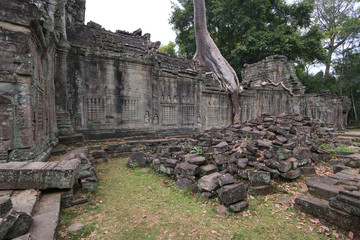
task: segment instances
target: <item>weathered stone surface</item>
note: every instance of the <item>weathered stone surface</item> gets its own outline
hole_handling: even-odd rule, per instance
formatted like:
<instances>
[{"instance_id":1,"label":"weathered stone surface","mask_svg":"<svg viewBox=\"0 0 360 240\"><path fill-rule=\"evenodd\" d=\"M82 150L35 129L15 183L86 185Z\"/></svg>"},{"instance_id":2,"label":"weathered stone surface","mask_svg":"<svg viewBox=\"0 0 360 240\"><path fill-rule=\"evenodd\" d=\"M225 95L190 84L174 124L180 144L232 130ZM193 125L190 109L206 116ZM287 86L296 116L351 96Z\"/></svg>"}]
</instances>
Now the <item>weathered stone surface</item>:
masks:
<instances>
[{"instance_id":1,"label":"weathered stone surface","mask_svg":"<svg viewBox=\"0 0 360 240\"><path fill-rule=\"evenodd\" d=\"M274 189L274 186L272 185L262 185L260 186L252 186L250 187L250 191L251 193L256 195L259 196L268 195L272 193L273 193Z\"/></svg>"},{"instance_id":2,"label":"weathered stone surface","mask_svg":"<svg viewBox=\"0 0 360 240\"><path fill-rule=\"evenodd\" d=\"M14 240L32 240L32 239L30 234L26 234L15 238L12 239Z\"/></svg>"},{"instance_id":3,"label":"weathered stone surface","mask_svg":"<svg viewBox=\"0 0 360 240\"><path fill-rule=\"evenodd\" d=\"M189 160L188 162L191 164L197 165L199 166L204 164L205 162L206 164L206 159L204 157L198 156L199 157L195 157Z\"/></svg>"},{"instance_id":4,"label":"weathered stone surface","mask_svg":"<svg viewBox=\"0 0 360 240\"><path fill-rule=\"evenodd\" d=\"M247 173L249 174L248 175L251 185L257 186L264 185L269 185L271 181L271 177L269 172L259 171L251 171Z\"/></svg>"},{"instance_id":5,"label":"weathered stone surface","mask_svg":"<svg viewBox=\"0 0 360 240\"><path fill-rule=\"evenodd\" d=\"M198 174L199 170L199 167L196 165L191 164L184 162L177 164L175 168L175 172L174 172L178 178L181 177L194 177Z\"/></svg>"},{"instance_id":6,"label":"weathered stone surface","mask_svg":"<svg viewBox=\"0 0 360 240\"><path fill-rule=\"evenodd\" d=\"M317 174L316 170L314 166L310 166L308 167L302 167L298 169L300 169L301 175L309 177L309 176L313 176L312 177L317 175Z\"/></svg>"},{"instance_id":7,"label":"weathered stone surface","mask_svg":"<svg viewBox=\"0 0 360 240\"><path fill-rule=\"evenodd\" d=\"M221 154L228 150L229 148L229 146L227 142L225 141L222 142L213 147L214 149L214 153L217 154Z\"/></svg>"},{"instance_id":8,"label":"weathered stone surface","mask_svg":"<svg viewBox=\"0 0 360 240\"><path fill-rule=\"evenodd\" d=\"M240 212L247 208L249 204L248 203L247 201L242 201L232 204L230 204L229 207L233 212Z\"/></svg>"},{"instance_id":9,"label":"weathered stone surface","mask_svg":"<svg viewBox=\"0 0 360 240\"><path fill-rule=\"evenodd\" d=\"M219 180L223 175L220 173L217 172L201 177L198 182L198 187L199 185L200 190L210 192L216 190L219 186Z\"/></svg>"},{"instance_id":10,"label":"weathered stone surface","mask_svg":"<svg viewBox=\"0 0 360 240\"><path fill-rule=\"evenodd\" d=\"M349 155L344 157L344 164L349 167L356 168L360 168L360 154L358 153L354 153L356 154Z\"/></svg>"},{"instance_id":11,"label":"weathered stone surface","mask_svg":"<svg viewBox=\"0 0 360 240\"><path fill-rule=\"evenodd\" d=\"M221 201L228 205L234 203L238 202L247 198L247 194L245 185L241 183L240 184L236 184L228 185L222 187L218 190L217 191L219 197Z\"/></svg>"},{"instance_id":12,"label":"weathered stone surface","mask_svg":"<svg viewBox=\"0 0 360 240\"><path fill-rule=\"evenodd\" d=\"M293 154L296 159L301 160L307 159L311 159L312 155L310 150L306 148L296 148L293 150Z\"/></svg>"},{"instance_id":13,"label":"weathered stone surface","mask_svg":"<svg viewBox=\"0 0 360 240\"><path fill-rule=\"evenodd\" d=\"M202 176L211 174L219 171L217 167L216 166L212 164L207 164L209 165L201 166L200 169L200 175Z\"/></svg>"},{"instance_id":14,"label":"weathered stone surface","mask_svg":"<svg viewBox=\"0 0 360 240\"><path fill-rule=\"evenodd\" d=\"M57 145L53 150L52 148L51 154L54 155L62 155L66 153L67 149L66 145L58 144L60 145Z\"/></svg>"},{"instance_id":15,"label":"weathered stone surface","mask_svg":"<svg viewBox=\"0 0 360 240\"><path fill-rule=\"evenodd\" d=\"M178 178L176 182L176 186L181 189L189 189L192 184L193 184L193 180L191 180L187 178Z\"/></svg>"},{"instance_id":16,"label":"weathered stone surface","mask_svg":"<svg viewBox=\"0 0 360 240\"><path fill-rule=\"evenodd\" d=\"M10 211L13 205L12 204L11 198L9 197L0 197L0 217L1 217L9 211Z\"/></svg>"},{"instance_id":17,"label":"weathered stone surface","mask_svg":"<svg viewBox=\"0 0 360 240\"><path fill-rule=\"evenodd\" d=\"M227 209L224 205L218 205L215 209L215 210L217 214L225 216L229 213Z\"/></svg>"},{"instance_id":18,"label":"weathered stone surface","mask_svg":"<svg viewBox=\"0 0 360 240\"><path fill-rule=\"evenodd\" d=\"M160 166L159 171L164 174L169 175L173 175L174 173L174 168L172 167L167 167L163 164L161 165Z\"/></svg>"},{"instance_id":19,"label":"weathered stone surface","mask_svg":"<svg viewBox=\"0 0 360 240\"><path fill-rule=\"evenodd\" d=\"M272 144L271 143L271 142L263 140L257 140L257 146L261 148L270 148Z\"/></svg>"},{"instance_id":20,"label":"weathered stone surface","mask_svg":"<svg viewBox=\"0 0 360 240\"><path fill-rule=\"evenodd\" d=\"M85 230L85 225L81 223L75 223L71 225L67 228L67 232L74 234L76 234L83 230L84 228Z\"/></svg>"},{"instance_id":21,"label":"weathered stone surface","mask_svg":"<svg viewBox=\"0 0 360 240\"><path fill-rule=\"evenodd\" d=\"M57 162L50 162L46 163L40 162L27 163L15 162L0 164L0 189L48 189L52 188L63 189L67 189L72 188L78 177L79 172L80 160L74 158L73 160Z\"/></svg>"},{"instance_id":22,"label":"weathered stone surface","mask_svg":"<svg viewBox=\"0 0 360 240\"><path fill-rule=\"evenodd\" d=\"M311 178L306 180L306 184L308 188L309 193L313 194L313 195L321 197L325 199L330 199L328 198L334 197L338 194L341 189L337 188L330 183L334 183L328 178L324 179L318 178Z\"/></svg>"},{"instance_id":23,"label":"weathered stone surface","mask_svg":"<svg viewBox=\"0 0 360 240\"><path fill-rule=\"evenodd\" d=\"M36 190L32 189L28 189L28 190L19 191L15 191L12 195L11 199L13 204L13 208L21 212L27 213L28 214L32 216L35 210L35 205L39 199L40 195L40 192Z\"/></svg>"},{"instance_id":24,"label":"weathered stone surface","mask_svg":"<svg viewBox=\"0 0 360 240\"><path fill-rule=\"evenodd\" d=\"M141 152L136 152L132 154L131 155L128 161L126 166L130 168L145 167L147 163L146 158Z\"/></svg>"},{"instance_id":25,"label":"weathered stone surface","mask_svg":"<svg viewBox=\"0 0 360 240\"><path fill-rule=\"evenodd\" d=\"M36 213L33 217L33 224L32 224L29 232L33 239L44 240L55 239L56 235L60 211L61 197L61 193L48 193L42 195L38 204Z\"/></svg>"},{"instance_id":26,"label":"weathered stone surface","mask_svg":"<svg viewBox=\"0 0 360 240\"><path fill-rule=\"evenodd\" d=\"M29 214L18 211L14 208L8 212L3 218L0 222L0 239L12 239L23 235L27 233L28 232L33 221L32 217Z\"/></svg>"},{"instance_id":27,"label":"weathered stone surface","mask_svg":"<svg viewBox=\"0 0 360 240\"><path fill-rule=\"evenodd\" d=\"M301 174L301 173L300 169L295 169L297 170L292 170L285 173L282 173L280 174L283 178L292 180L298 178Z\"/></svg>"},{"instance_id":28,"label":"weathered stone surface","mask_svg":"<svg viewBox=\"0 0 360 240\"><path fill-rule=\"evenodd\" d=\"M219 185L220 187L226 185L232 184L235 183L235 180L232 175L228 174L226 174L222 176L219 180Z\"/></svg>"}]
</instances>

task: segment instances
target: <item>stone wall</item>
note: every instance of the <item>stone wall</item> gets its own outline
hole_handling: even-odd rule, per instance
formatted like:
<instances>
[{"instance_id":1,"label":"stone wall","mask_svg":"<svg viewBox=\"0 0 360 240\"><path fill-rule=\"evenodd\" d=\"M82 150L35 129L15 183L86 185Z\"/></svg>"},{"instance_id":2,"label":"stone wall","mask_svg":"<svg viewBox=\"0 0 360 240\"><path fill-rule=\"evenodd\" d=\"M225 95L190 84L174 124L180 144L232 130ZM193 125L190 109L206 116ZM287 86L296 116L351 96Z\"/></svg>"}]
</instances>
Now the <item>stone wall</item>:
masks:
<instances>
[{"instance_id":1,"label":"stone wall","mask_svg":"<svg viewBox=\"0 0 360 240\"><path fill-rule=\"evenodd\" d=\"M44 3L40 1L33 3L35 1L2 0L0 10L0 60L1 64L0 87L0 162L17 160L22 161L40 160L45 158L56 141L56 127L54 105L54 59L56 47L56 36L54 32L54 17L55 7L54 2Z\"/></svg>"},{"instance_id":2,"label":"stone wall","mask_svg":"<svg viewBox=\"0 0 360 240\"><path fill-rule=\"evenodd\" d=\"M85 0L3 0L0 4L0 148L0 162L15 161L45 161L51 149L56 144L58 135L70 135L81 132L88 138L119 138L131 135L162 135L189 134L210 128L230 125L232 116L232 109L229 95L215 80L205 75L204 69L195 61L174 57L158 51L161 42L151 42L149 33L143 34L140 28L132 33L121 31L111 32L92 22L84 26ZM243 73L243 83L244 91L240 98L242 121L252 119L264 113L278 114L283 112L290 113L298 113L328 122L332 126L342 128L349 108L343 103L347 101L325 93L308 95L304 94L304 88L296 77L293 63L287 61L284 56L272 56L258 63L245 66Z\"/></svg>"},{"instance_id":3,"label":"stone wall","mask_svg":"<svg viewBox=\"0 0 360 240\"><path fill-rule=\"evenodd\" d=\"M79 25L69 30L67 36L71 47L66 55L67 68L66 93L57 94L57 101L62 107L62 112L67 110L69 121L58 121L60 130L64 129L64 135L72 129L66 126L70 122L75 132L81 132L88 138L105 138L120 137L137 134L141 135L152 134L187 134L212 126L223 126L231 123L229 96L210 80L200 73L194 61L173 57L157 51L158 43L151 42L149 33L142 35L140 30L133 33L118 31L114 33L103 29L100 25L91 22L87 25ZM64 84L60 84L59 89L62 93Z\"/></svg>"},{"instance_id":4,"label":"stone wall","mask_svg":"<svg viewBox=\"0 0 360 240\"><path fill-rule=\"evenodd\" d=\"M301 83L296 75L294 63L287 60L285 56L276 55L268 57L257 63L246 65L242 72L244 92L240 95L241 117L242 122L253 119L264 113L269 113L275 115L282 113L295 113L315 119L321 120L332 127L341 129L345 127L346 123L347 115L349 111L349 102L346 98L341 98L329 92L325 92L314 94L304 94L305 87Z\"/></svg>"}]
</instances>

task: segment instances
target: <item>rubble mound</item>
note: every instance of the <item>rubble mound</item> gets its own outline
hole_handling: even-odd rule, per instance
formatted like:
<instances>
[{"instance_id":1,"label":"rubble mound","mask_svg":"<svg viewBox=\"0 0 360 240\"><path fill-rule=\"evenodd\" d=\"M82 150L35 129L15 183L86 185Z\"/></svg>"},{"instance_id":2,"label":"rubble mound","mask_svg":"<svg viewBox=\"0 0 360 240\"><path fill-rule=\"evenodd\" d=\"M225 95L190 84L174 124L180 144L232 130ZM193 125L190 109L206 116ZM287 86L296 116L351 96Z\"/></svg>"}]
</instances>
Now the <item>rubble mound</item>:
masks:
<instances>
[{"instance_id":1,"label":"rubble mound","mask_svg":"<svg viewBox=\"0 0 360 240\"><path fill-rule=\"evenodd\" d=\"M282 114L278 116L273 116L269 114L264 114L256 119L242 124L229 126L221 128L212 128L202 133L193 135L189 138L173 142L169 145L157 146L155 154L149 156L149 160L155 170L169 176L176 177L177 185L182 189L196 185L204 197L213 197L217 195L224 204L232 210L237 209L237 205L248 206L243 202L246 198L247 186L251 189L252 194L260 195L272 193L273 187L271 183L273 179L279 178L287 180L293 180L303 175L309 176L316 175L314 164L320 161L329 159L330 155L319 146L318 139L333 139L332 129L326 127L325 123L295 114Z\"/></svg>"}]
</instances>

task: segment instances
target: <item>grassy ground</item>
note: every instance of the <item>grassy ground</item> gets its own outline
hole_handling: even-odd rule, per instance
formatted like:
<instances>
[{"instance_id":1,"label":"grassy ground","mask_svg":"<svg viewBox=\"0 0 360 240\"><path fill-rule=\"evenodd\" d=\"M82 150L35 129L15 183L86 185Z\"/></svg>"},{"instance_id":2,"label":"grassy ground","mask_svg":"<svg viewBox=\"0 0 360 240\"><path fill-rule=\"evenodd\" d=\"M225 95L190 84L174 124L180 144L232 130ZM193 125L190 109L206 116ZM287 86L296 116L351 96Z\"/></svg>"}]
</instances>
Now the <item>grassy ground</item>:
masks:
<instances>
[{"instance_id":1,"label":"grassy ground","mask_svg":"<svg viewBox=\"0 0 360 240\"><path fill-rule=\"evenodd\" d=\"M248 210L239 214L230 214L222 216L216 214L215 208L219 203L215 200L208 201L199 196L176 188L173 181L165 177L152 172L148 173L144 172L140 169L130 170L125 167L126 159L120 158L118 159L111 159L109 164L98 165L97 168L100 180L100 184L96 193L90 203L64 210L61 217L60 238L65 239L327 239L333 236L333 231L321 225L319 220L310 217L294 209L291 205L296 194L307 189L295 182L283 183L283 187L291 194L274 194L268 197L248 197L250 206ZM66 235L66 227L79 221L87 226L84 231L74 236Z\"/></svg>"}]
</instances>

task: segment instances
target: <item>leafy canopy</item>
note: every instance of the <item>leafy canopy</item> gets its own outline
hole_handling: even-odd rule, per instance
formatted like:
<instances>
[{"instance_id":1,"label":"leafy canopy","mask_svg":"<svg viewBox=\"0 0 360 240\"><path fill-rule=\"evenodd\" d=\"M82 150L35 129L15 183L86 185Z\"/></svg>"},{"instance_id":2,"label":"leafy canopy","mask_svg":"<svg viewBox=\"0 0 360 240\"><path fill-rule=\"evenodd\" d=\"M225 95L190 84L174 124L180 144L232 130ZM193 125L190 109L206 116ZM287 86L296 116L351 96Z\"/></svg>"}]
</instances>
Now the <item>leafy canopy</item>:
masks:
<instances>
[{"instance_id":1,"label":"leafy canopy","mask_svg":"<svg viewBox=\"0 0 360 240\"><path fill-rule=\"evenodd\" d=\"M252 63L260 60L270 55L277 54L286 55L290 60L303 59L308 62L312 62L316 60L323 60L325 56L324 51L321 46L321 34L316 26L309 28L311 21L311 15L313 8L312 4L304 2L288 5L284 0L207 0L206 3L208 27L210 34L224 56L239 74L244 63ZM190 58L194 55L196 49L193 22L193 4L192 0L179 0L179 5L173 4L173 10L170 22L177 34L176 41L180 48L180 53ZM308 27L307 31L303 30Z\"/></svg>"}]
</instances>

